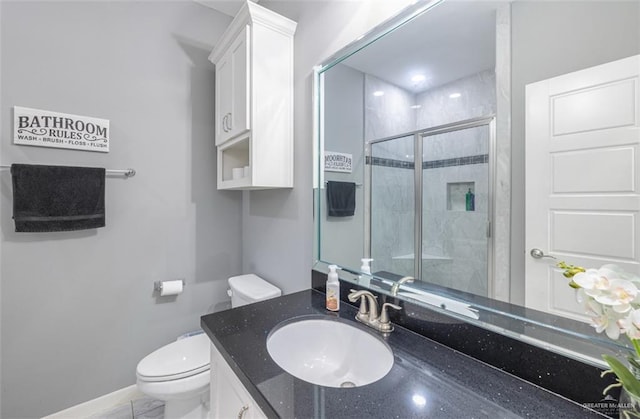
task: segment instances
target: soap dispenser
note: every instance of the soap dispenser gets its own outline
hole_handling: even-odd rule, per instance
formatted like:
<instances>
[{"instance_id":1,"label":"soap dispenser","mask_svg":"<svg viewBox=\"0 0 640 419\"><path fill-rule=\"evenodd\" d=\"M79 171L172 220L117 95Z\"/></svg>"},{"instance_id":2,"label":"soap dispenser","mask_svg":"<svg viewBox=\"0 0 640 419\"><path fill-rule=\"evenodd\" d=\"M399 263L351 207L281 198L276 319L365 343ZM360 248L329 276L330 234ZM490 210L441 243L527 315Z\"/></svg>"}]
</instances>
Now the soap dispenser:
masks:
<instances>
[{"instance_id":1,"label":"soap dispenser","mask_svg":"<svg viewBox=\"0 0 640 419\"><path fill-rule=\"evenodd\" d=\"M472 191L470 187L468 191L465 196L466 211L475 211L475 195Z\"/></svg>"},{"instance_id":2,"label":"soap dispenser","mask_svg":"<svg viewBox=\"0 0 640 419\"><path fill-rule=\"evenodd\" d=\"M340 295L340 287L337 269L341 269L335 265L328 265L329 271L328 278L326 284L326 309L332 311L339 311Z\"/></svg>"},{"instance_id":3,"label":"soap dispenser","mask_svg":"<svg viewBox=\"0 0 640 419\"><path fill-rule=\"evenodd\" d=\"M370 276L371 273L370 262L374 261L374 259L366 258L362 258L361 261L361 265L360 270L362 273L369 274Z\"/></svg>"},{"instance_id":4,"label":"soap dispenser","mask_svg":"<svg viewBox=\"0 0 640 419\"><path fill-rule=\"evenodd\" d=\"M375 259L366 258L362 258L361 261L360 271L365 275L359 275L359 285L366 287L369 287L370 283L371 275L370 261L371 262Z\"/></svg>"}]
</instances>

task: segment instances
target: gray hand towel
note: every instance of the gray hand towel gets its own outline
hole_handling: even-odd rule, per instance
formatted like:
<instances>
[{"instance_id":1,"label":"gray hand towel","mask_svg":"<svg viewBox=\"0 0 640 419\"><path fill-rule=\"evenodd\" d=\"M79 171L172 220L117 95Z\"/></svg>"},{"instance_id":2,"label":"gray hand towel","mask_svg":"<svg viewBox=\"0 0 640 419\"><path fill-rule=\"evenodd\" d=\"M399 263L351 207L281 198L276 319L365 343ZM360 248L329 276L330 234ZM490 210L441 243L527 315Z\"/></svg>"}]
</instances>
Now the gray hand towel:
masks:
<instances>
[{"instance_id":1,"label":"gray hand towel","mask_svg":"<svg viewBox=\"0 0 640 419\"><path fill-rule=\"evenodd\" d=\"M341 217L353 216L355 212L356 198L356 184L352 182L327 181L327 190L326 190L328 210L328 216Z\"/></svg>"},{"instance_id":2,"label":"gray hand towel","mask_svg":"<svg viewBox=\"0 0 640 419\"><path fill-rule=\"evenodd\" d=\"M105 227L105 168L99 168L13 164L11 168L13 192L13 216L16 232L42 232L71 231Z\"/></svg>"}]
</instances>

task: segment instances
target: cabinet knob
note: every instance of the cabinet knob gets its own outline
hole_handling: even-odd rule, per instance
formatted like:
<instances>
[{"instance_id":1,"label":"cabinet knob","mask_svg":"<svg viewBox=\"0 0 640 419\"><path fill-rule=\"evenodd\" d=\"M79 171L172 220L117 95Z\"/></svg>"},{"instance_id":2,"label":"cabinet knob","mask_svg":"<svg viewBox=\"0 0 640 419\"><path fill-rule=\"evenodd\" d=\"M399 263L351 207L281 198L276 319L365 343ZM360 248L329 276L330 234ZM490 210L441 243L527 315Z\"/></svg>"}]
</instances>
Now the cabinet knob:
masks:
<instances>
[{"instance_id":1,"label":"cabinet knob","mask_svg":"<svg viewBox=\"0 0 640 419\"><path fill-rule=\"evenodd\" d=\"M240 410L238 414L238 419L242 419L244 415L244 414L249 408L249 406L244 405Z\"/></svg>"}]
</instances>

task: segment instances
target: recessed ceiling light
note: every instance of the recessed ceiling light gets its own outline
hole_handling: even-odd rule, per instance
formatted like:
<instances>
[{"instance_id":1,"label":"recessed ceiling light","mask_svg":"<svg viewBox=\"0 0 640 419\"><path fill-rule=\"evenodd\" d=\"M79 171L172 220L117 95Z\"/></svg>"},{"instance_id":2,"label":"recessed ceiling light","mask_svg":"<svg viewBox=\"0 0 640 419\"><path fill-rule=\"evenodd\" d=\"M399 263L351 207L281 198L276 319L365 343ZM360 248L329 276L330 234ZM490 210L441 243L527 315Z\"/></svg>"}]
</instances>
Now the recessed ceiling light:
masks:
<instances>
[{"instance_id":1,"label":"recessed ceiling light","mask_svg":"<svg viewBox=\"0 0 640 419\"><path fill-rule=\"evenodd\" d=\"M426 80L426 76L423 74L417 74L413 76L412 75L411 81L417 83L422 82Z\"/></svg>"},{"instance_id":2,"label":"recessed ceiling light","mask_svg":"<svg viewBox=\"0 0 640 419\"><path fill-rule=\"evenodd\" d=\"M414 394L412 397L412 400L416 406L421 407L427 406L426 405L426 398L423 396L418 394Z\"/></svg>"},{"instance_id":3,"label":"recessed ceiling light","mask_svg":"<svg viewBox=\"0 0 640 419\"><path fill-rule=\"evenodd\" d=\"M461 97L461 93L455 92L457 93L453 93L448 96L453 99Z\"/></svg>"},{"instance_id":4,"label":"recessed ceiling light","mask_svg":"<svg viewBox=\"0 0 640 419\"><path fill-rule=\"evenodd\" d=\"M384 91L374 91L373 94L375 96L382 96L384 95Z\"/></svg>"},{"instance_id":5,"label":"recessed ceiling light","mask_svg":"<svg viewBox=\"0 0 640 419\"><path fill-rule=\"evenodd\" d=\"M410 108L413 109L417 109L421 108L421 105L415 104L417 105L411 105Z\"/></svg>"}]
</instances>

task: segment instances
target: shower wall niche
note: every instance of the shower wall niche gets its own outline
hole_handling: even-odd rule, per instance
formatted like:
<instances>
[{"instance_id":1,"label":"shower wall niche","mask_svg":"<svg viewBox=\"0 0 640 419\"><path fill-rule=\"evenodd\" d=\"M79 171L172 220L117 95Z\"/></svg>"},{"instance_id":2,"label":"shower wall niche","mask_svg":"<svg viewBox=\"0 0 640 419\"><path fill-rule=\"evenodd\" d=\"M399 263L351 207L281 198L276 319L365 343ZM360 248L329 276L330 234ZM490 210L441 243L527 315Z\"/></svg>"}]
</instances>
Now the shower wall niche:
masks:
<instances>
[{"instance_id":1,"label":"shower wall niche","mask_svg":"<svg viewBox=\"0 0 640 419\"><path fill-rule=\"evenodd\" d=\"M446 209L449 211L475 211L475 182L447 182L446 187Z\"/></svg>"}]
</instances>

